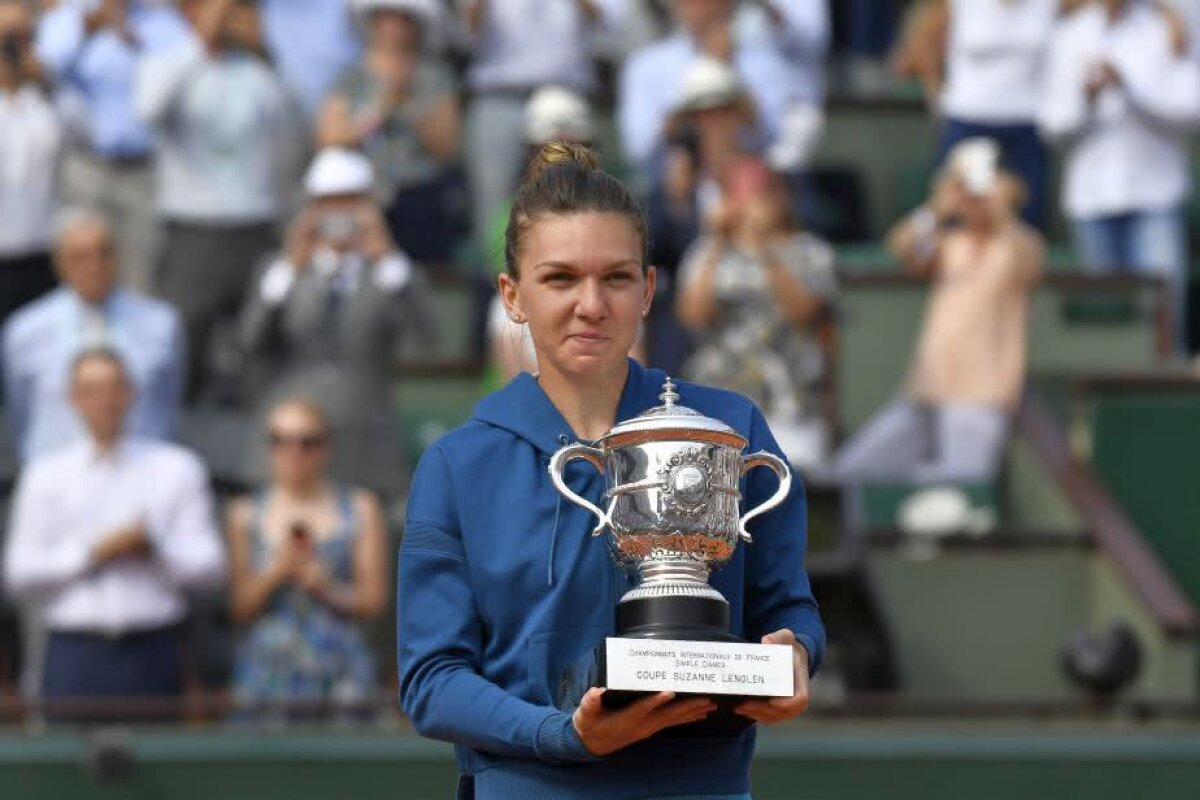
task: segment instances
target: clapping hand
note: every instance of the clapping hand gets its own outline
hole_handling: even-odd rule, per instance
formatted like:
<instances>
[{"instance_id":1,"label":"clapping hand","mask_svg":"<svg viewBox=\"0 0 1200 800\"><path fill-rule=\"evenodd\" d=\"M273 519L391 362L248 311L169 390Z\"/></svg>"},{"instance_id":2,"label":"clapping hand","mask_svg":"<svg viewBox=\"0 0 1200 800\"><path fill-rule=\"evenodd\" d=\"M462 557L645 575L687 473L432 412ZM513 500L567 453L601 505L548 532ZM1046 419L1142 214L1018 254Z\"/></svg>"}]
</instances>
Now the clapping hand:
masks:
<instances>
[{"instance_id":1,"label":"clapping hand","mask_svg":"<svg viewBox=\"0 0 1200 800\"><path fill-rule=\"evenodd\" d=\"M91 549L93 564L102 565L120 559L145 557L151 553L151 543L145 526L141 521L113 530Z\"/></svg>"}]
</instances>

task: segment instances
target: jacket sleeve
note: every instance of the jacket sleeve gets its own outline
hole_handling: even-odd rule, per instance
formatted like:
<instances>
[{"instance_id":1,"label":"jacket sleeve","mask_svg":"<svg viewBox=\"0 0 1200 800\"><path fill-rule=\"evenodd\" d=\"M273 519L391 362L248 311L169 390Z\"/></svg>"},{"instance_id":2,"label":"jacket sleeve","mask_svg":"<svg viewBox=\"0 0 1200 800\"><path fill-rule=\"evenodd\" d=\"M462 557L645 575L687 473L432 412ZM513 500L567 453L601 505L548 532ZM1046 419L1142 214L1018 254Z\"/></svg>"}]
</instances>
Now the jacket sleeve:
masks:
<instances>
[{"instance_id":1,"label":"jacket sleeve","mask_svg":"<svg viewBox=\"0 0 1200 800\"><path fill-rule=\"evenodd\" d=\"M446 454L435 444L419 462L410 494L404 538L399 558L398 591L398 654L401 704L419 734L499 755L561 763L593 760L575 732L570 715L551 707L534 705L515 696L481 676L483 627L477 611Z\"/></svg>"},{"instance_id":2,"label":"jacket sleeve","mask_svg":"<svg viewBox=\"0 0 1200 800\"><path fill-rule=\"evenodd\" d=\"M815 673L823 661L825 649L825 631L805 568L807 545L807 512L804 488L800 478L793 470L791 490L781 506L749 522L749 530L755 540L746 547L745 632L748 640L753 641L768 633L785 628L790 629L809 653L810 673ZM747 474L746 494L747 510L767 501L777 489L778 483L771 470L759 467ZM751 417L749 452L764 450L786 460L759 410L755 408Z\"/></svg>"}]
</instances>

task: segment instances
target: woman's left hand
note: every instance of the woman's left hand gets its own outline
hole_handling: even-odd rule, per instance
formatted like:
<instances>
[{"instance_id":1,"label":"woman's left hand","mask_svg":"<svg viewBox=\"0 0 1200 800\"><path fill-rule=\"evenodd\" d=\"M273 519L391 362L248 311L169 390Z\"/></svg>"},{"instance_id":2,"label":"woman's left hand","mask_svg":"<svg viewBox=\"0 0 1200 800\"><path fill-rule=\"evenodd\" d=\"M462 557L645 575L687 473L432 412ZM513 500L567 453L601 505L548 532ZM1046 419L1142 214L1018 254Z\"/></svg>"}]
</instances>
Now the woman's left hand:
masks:
<instances>
[{"instance_id":1,"label":"woman's left hand","mask_svg":"<svg viewBox=\"0 0 1200 800\"><path fill-rule=\"evenodd\" d=\"M782 629L762 637L762 644L784 644L791 645L793 651L794 693L790 698L777 697L766 700L749 700L742 703L735 709L736 713L750 718L761 723L776 723L786 721L797 717L805 711L809 704L809 656L807 650L799 643L791 630Z\"/></svg>"},{"instance_id":2,"label":"woman's left hand","mask_svg":"<svg viewBox=\"0 0 1200 800\"><path fill-rule=\"evenodd\" d=\"M309 557L296 568L296 582L305 591L317 598L324 598L331 585L331 580L328 572L319 558Z\"/></svg>"},{"instance_id":3,"label":"woman's left hand","mask_svg":"<svg viewBox=\"0 0 1200 800\"><path fill-rule=\"evenodd\" d=\"M392 238L382 211L375 203L371 202L363 205L358 212L360 236L359 242L363 255L373 264L394 250L396 246Z\"/></svg>"}]
</instances>

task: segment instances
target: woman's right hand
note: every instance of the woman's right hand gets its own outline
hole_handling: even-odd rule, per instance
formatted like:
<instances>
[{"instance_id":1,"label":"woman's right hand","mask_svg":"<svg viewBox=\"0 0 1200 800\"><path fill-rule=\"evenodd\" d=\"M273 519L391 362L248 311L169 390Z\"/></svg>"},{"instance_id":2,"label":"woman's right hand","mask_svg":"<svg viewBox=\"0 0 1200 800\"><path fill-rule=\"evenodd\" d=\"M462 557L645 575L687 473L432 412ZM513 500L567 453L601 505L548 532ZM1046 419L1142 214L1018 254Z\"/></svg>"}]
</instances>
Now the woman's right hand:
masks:
<instances>
[{"instance_id":1,"label":"woman's right hand","mask_svg":"<svg viewBox=\"0 0 1200 800\"><path fill-rule=\"evenodd\" d=\"M269 567L269 573L274 583L279 585L296 579L302 566L308 555L300 545L293 541L289 540L280 543L276 550L274 559Z\"/></svg>"},{"instance_id":2,"label":"woman's right hand","mask_svg":"<svg viewBox=\"0 0 1200 800\"><path fill-rule=\"evenodd\" d=\"M308 207L301 211L289 228L285 240L285 248L287 259L296 272L303 271L309 264L318 243L318 225L319 215L314 207Z\"/></svg>"},{"instance_id":3,"label":"woman's right hand","mask_svg":"<svg viewBox=\"0 0 1200 800\"><path fill-rule=\"evenodd\" d=\"M666 728L696 722L703 719L717 707L709 698L692 698L675 702L675 692L662 692L650 695L618 710L604 709L601 699L605 689L592 688L585 695L578 709L574 712L573 723L583 745L594 756L605 756L645 739Z\"/></svg>"}]
</instances>

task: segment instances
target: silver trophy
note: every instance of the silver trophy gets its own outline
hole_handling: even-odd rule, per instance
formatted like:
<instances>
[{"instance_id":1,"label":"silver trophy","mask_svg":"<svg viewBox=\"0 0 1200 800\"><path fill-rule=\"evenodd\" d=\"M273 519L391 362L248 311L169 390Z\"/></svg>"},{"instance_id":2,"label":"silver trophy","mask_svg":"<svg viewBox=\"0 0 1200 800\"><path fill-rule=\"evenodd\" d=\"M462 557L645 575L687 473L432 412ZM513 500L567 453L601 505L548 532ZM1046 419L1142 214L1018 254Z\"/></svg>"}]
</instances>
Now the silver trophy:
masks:
<instances>
[{"instance_id":1,"label":"silver trophy","mask_svg":"<svg viewBox=\"0 0 1200 800\"><path fill-rule=\"evenodd\" d=\"M753 541L745 525L752 519L780 505L790 492L791 471L784 461L768 451L744 455L747 439L724 423L679 404L680 397L669 377L660 396L662 404L618 424L591 446L577 443L563 447L550 458L549 475L559 493L597 516L593 536L605 533L615 561L638 576L638 583L620 599L616 611L617 639L723 642L741 642L730 631L729 602L707 582L711 572L730 561L740 540ZM562 478L565 465L576 458L588 461L607 477L603 509L572 491ZM779 487L769 499L742 515L739 508L739 480L747 471L764 465L779 477ZM601 651L598 670L592 670L589 681L604 683L605 659ZM632 698L609 691L605 701L617 706ZM657 667L638 671L658 674ZM761 649L765 645L739 645ZM656 690L648 683L643 691Z\"/></svg>"}]
</instances>

